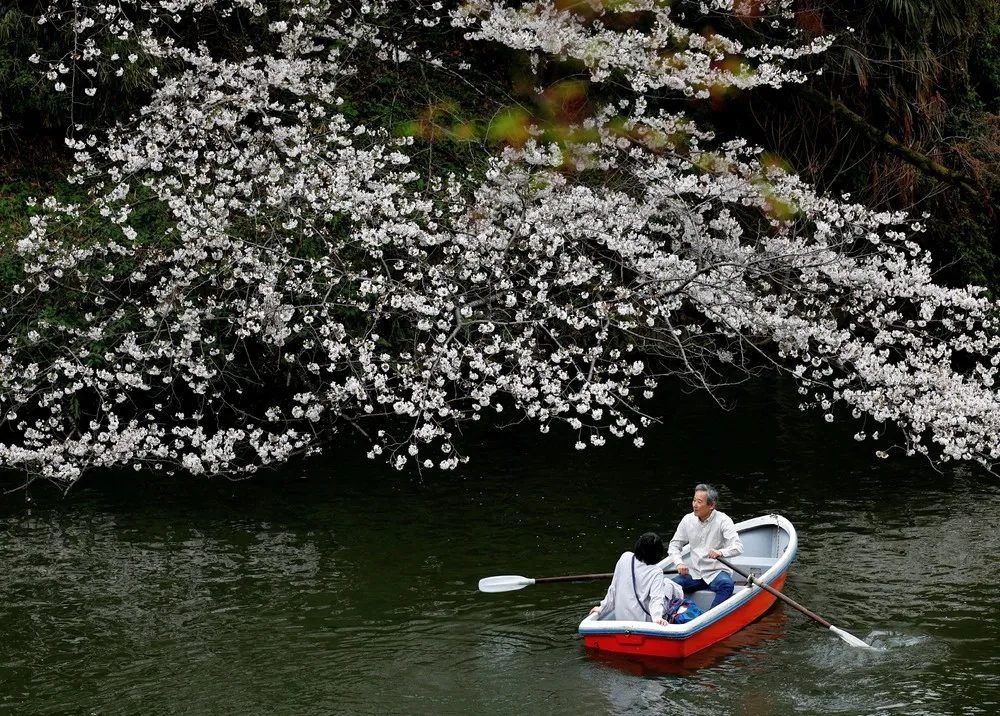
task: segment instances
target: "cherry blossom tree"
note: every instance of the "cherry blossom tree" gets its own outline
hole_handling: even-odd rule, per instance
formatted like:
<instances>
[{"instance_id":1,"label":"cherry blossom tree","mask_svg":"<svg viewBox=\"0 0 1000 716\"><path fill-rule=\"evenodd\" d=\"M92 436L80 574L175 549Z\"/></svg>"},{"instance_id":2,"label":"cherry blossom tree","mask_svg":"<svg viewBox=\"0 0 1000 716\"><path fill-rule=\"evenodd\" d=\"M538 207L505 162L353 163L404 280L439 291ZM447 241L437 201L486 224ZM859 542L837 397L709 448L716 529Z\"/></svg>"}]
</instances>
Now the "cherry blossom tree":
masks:
<instances>
[{"instance_id":1,"label":"cherry blossom tree","mask_svg":"<svg viewBox=\"0 0 1000 716\"><path fill-rule=\"evenodd\" d=\"M104 130L75 122L70 140L85 201L38 200L27 234L9 239L10 266L0 313L0 463L68 488L91 467L124 466L239 476L320 449L333 430L357 430L370 442L369 457L451 470L464 461L456 426L479 419L569 424L581 449L621 437L641 447L643 428L656 418L642 407L666 376L706 390L768 370L788 372L799 382L804 407L863 421L857 439L880 439L887 423L901 427L905 452L993 465L1000 451L1000 401L995 385L999 353L996 305L979 289L936 284L928 255L912 240L921 225L905 215L874 212L846 197L821 196L743 141L719 140L683 113L679 100L808 80L809 60L823 53L830 39L807 41L797 33L787 1L673 3L651 0L569 2L480 0L451 4L396 0L254 2L250 0L152 0L103 4L85 0L55 0L38 19L71 30L76 42L70 55L33 55L44 75L80 100L102 91L101 79L139 66L157 82L149 102L129 122ZM540 97L555 68L568 67L589 87L587 109L557 131L526 119L512 141L475 141L462 174L434 161L425 137L357 119L351 111L366 71L403 65L463 82L495 53L522 53ZM221 52L197 33L207 15L255 22L260 45Z\"/></svg>"}]
</instances>

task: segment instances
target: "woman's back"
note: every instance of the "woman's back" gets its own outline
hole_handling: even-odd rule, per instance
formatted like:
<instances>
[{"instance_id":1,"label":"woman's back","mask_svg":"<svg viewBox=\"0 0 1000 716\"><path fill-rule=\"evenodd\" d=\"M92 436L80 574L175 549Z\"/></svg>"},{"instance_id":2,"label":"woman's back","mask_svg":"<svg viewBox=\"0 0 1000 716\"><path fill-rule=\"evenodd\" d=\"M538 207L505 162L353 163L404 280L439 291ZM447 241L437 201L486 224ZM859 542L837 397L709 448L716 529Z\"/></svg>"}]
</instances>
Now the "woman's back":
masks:
<instances>
[{"instance_id":1,"label":"woman's back","mask_svg":"<svg viewBox=\"0 0 1000 716\"><path fill-rule=\"evenodd\" d=\"M616 565L611 587L601 605L599 618L623 621L654 621L662 616L664 608L664 590L662 569L655 565L646 564L635 557L633 552L627 551L622 554Z\"/></svg>"}]
</instances>

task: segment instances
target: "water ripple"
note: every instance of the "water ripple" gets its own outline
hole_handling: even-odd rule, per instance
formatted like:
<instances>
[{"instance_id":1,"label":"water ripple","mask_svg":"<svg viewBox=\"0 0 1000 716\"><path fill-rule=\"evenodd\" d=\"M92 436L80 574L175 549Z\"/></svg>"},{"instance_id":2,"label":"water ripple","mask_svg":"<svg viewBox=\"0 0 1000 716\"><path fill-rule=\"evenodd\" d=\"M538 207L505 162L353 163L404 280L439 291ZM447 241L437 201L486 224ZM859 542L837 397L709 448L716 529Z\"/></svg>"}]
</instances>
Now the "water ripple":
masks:
<instances>
[{"instance_id":1,"label":"water ripple","mask_svg":"<svg viewBox=\"0 0 1000 716\"><path fill-rule=\"evenodd\" d=\"M924 714L991 713L1000 710L1000 617L991 556L999 552L1000 486L962 473L928 473L920 462L875 462L846 436L841 442L807 422L776 392L751 395L745 412L723 414L692 399L650 434L643 452L546 452L532 433L479 435L485 460L461 473L419 482L335 455L306 474L233 484L112 479L109 487L82 490L70 498L0 515L3 609L0 625L0 708L12 713L212 714L570 714ZM719 484L727 513L737 519L778 510L799 528L800 548L784 589L793 599L878 649L854 649L792 608L779 604L751 627L685 660L618 659L589 653L575 630L607 587L599 582L540 585L504 594L478 594L477 579L490 574L565 575L611 570L616 557L646 528L669 534L688 507L691 486L706 478Z\"/></svg>"}]
</instances>

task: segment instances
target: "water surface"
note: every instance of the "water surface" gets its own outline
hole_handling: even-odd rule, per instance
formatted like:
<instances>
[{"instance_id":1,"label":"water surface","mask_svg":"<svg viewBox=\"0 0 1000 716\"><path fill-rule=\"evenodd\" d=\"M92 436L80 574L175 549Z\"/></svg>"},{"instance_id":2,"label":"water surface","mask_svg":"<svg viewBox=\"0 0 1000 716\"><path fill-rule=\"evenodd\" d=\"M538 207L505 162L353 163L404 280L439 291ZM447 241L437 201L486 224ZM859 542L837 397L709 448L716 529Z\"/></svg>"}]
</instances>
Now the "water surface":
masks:
<instances>
[{"instance_id":1,"label":"water surface","mask_svg":"<svg viewBox=\"0 0 1000 716\"><path fill-rule=\"evenodd\" d=\"M95 476L61 500L36 490L30 509L15 497L0 504L3 616L0 622L0 712L40 714L572 714L971 714L1000 712L1000 603L994 587L1000 490L996 479L970 467L936 472L922 459L875 459L873 446L853 442L854 427L831 425L795 409L794 390L777 383L742 393L728 414L701 398L675 395L641 451L622 444L577 453L572 441L523 429L472 437L474 462L458 473L401 474L358 457L360 445L247 482L154 479L143 474ZM799 530L800 548L785 589L793 599L881 649L869 652L851 648L797 612L780 605L742 633L682 662L648 662L599 657L586 652L575 627L606 588L600 583L540 585L505 594L478 594L477 579L496 574L539 576L610 571L619 553L649 528L669 534L689 506L692 486L703 479L719 486L725 511L737 520L772 511L786 515Z\"/></svg>"}]
</instances>

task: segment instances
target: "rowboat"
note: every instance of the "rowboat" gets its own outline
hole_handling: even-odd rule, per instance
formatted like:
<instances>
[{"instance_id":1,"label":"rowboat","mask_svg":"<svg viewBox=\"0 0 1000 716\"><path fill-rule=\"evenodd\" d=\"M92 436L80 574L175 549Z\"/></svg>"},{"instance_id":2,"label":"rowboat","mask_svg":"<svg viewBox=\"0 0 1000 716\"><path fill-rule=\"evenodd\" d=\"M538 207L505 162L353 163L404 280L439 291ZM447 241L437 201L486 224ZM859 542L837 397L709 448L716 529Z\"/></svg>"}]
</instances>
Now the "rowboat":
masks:
<instances>
[{"instance_id":1,"label":"rowboat","mask_svg":"<svg viewBox=\"0 0 1000 716\"><path fill-rule=\"evenodd\" d=\"M652 622L636 621L599 620L595 614L588 615L578 626L587 647L609 653L668 658L684 658L734 634L760 617L774 604L776 597L757 583L759 582L779 591L784 584L788 570L797 550L797 537L793 524L775 513L739 522L735 526L744 546L744 554L728 559L732 565L753 576L752 584L739 584L739 575L734 574L735 589L731 598L711 609L715 594L707 589L686 595L705 611L702 615L685 624L658 625ZM672 566L672 559L668 558L659 563L662 568ZM681 554L682 560L689 555L688 547Z\"/></svg>"}]
</instances>

